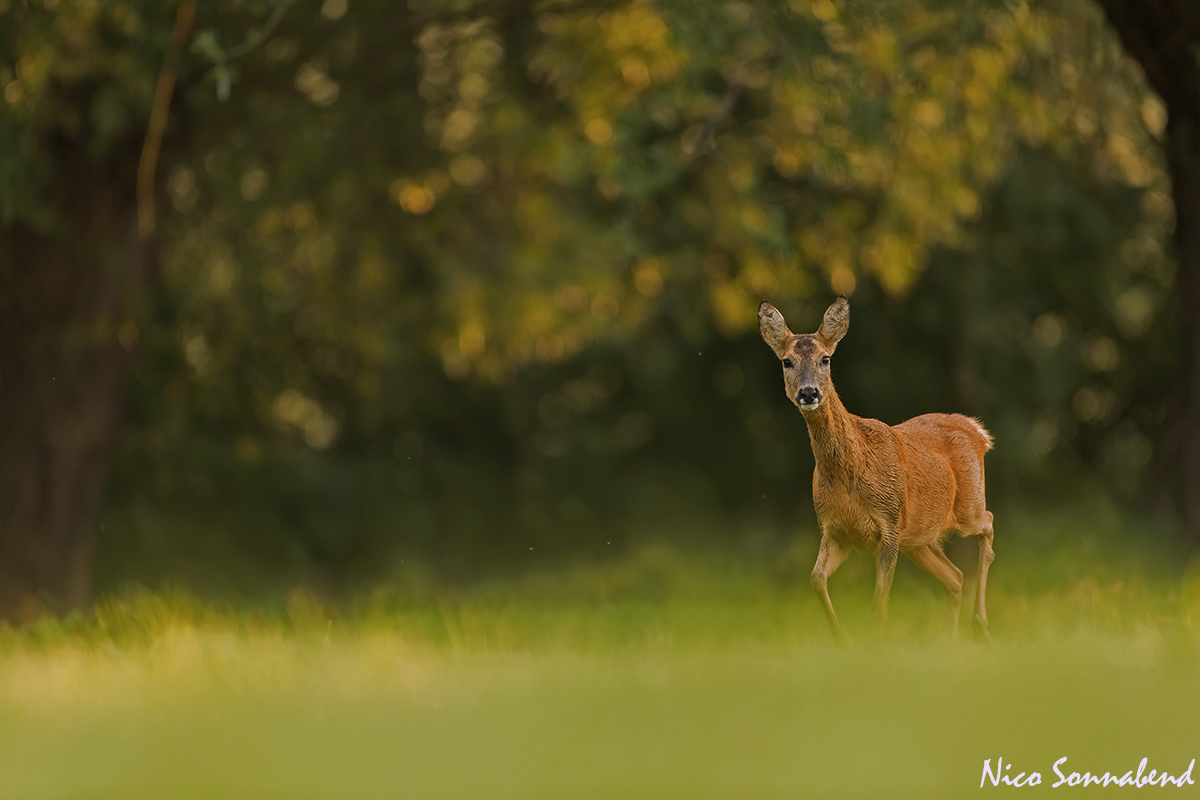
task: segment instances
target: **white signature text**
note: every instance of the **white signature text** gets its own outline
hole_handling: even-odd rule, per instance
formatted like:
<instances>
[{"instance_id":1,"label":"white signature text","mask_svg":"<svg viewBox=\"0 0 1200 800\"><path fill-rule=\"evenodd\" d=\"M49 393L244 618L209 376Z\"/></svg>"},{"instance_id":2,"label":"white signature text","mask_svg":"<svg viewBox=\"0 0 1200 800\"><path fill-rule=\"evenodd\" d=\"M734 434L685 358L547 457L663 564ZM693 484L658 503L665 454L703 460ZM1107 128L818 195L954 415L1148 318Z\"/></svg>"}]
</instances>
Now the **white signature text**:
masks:
<instances>
[{"instance_id":1,"label":"white signature text","mask_svg":"<svg viewBox=\"0 0 1200 800\"><path fill-rule=\"evenodd\" d=\"M1068 761L1067 757L1062 757L1051 767L1058 780L1050 787L1100 785L1106 787L1112 785L1142 787L1150 785L1164 786L1171 784L1180 787L1194 782L1191 776L1195 763L1193 758L1185 771L1176 776L1153 769L1146 773L1148 759L1143 757L1136 771L1131 770L1119 776L1106 772L1101 775L1088 773L1071 772L1065 775L1061 768ZM995 769L991 765L991 759L985 760L980 785L981 789L989 780L993 786L1005 785L1020 787L1041 785L1043 776L1038 772L1022 772L1011 774L1013 765L1004 763L1002 758L998 758Z\"/></svg>"}]
</instances>

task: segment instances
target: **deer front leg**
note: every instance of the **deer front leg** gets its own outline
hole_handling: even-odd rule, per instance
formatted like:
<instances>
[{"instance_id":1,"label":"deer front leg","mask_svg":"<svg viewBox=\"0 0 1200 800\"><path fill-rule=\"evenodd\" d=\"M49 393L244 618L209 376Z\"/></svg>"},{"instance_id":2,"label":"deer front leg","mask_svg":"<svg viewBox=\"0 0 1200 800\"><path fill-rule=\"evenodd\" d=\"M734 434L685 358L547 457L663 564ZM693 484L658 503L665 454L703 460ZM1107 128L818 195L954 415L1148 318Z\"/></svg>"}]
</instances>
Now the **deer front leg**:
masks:
<instances>
[{"instance_id":1,"label":"deer front leg","mask_svg":"<svg viewBox=\"0 0 1200 800\"><path fill-rule=\"evenodd\" d=\"M877 571L875 591L873 602L873 616L878 632L882 633L886 620L889 596L899 553L899 534L897 530L884 528L882 532L880 546L877 561Z\"/></svg>"},{"instance_id":2,"label":"deer front leg","mask_svg":"<svg viewBox=\"0 0 1200 800\"><path fill-rule=\"evenodd\" d=\"M816 563L811 574L812 585L821 601L834 637L846 640L851 639L840 624L832 605L827 588L828 579L847 558L849 551L826 533L823 533Z\"/></svg>"}]
</instances>

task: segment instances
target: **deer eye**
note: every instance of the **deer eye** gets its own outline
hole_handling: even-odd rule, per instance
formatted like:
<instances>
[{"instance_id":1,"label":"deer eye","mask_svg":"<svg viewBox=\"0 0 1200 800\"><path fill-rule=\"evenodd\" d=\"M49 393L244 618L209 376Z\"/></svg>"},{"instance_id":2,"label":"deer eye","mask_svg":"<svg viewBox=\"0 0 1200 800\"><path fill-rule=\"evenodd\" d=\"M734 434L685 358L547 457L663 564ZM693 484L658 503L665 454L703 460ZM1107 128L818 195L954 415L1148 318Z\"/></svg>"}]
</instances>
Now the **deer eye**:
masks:
<instances>
[{"instance_id":1,"label":"deer eye","mask_svg":"<svg viewBox=\"0 0 1200 800\"><path fill-rule=\"evenodd\" d=\"M830 357L828 356L823 356L820 362L822 366L826 366L829 365L830 361Z\"/></svg>"},{"instance_id":2,"label":"deer eye","mask_svg":"<svg viewBox=\"0 0 1200 800\"><path fill-rule=\"evenodd\" d=\"M784 359L782 363L786 369L791 369L793 366L793 362L789 359Z\"/></svg>"}]
</instances>

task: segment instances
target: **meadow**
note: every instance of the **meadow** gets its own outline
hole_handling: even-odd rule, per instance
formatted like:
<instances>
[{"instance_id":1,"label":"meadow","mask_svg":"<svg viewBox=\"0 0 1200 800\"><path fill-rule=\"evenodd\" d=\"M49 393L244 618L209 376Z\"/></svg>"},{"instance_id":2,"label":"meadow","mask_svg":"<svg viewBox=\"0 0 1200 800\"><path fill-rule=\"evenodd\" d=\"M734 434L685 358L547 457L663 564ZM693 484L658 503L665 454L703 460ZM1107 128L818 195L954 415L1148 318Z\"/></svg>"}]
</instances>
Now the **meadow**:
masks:
<instances>
[{"instance_id":1,"label":"meadow","mask_svg":"<svg viewBox=\"0 0 1200 800\"><path fill-rule=\"evenodd\" d=\"M806 577L816 541L802 536L787 553L759 554L649 546L602 564L574 565L455 587L415 575L355 600L330 602L298 589L280 607L224 608L177 589L135 589L100 600L91 612L0 629L0 797L488 797L961 797L979 790L984 759L1014 765L1007 775L1038 770L1043 784L1021 794L1052 791L1054 762L1066 755L1064 770L1125 773L1146 757L1151 768L1179 774L1200 751L1200 586L1184 553L1146 525L1141 546L1108 534L1137 522L1106 508L1006 520L1023 533L998 537L990 588L991 644L972 642L965 606L959 642L942 631L942 596L935 582L901 560L887 635L880 641L870 636L871 563L853 558L831 583L834 602L856 644L834 644ZM974 542L951 552L961 566L973 563ZM1075 787L1071 794L1121 790Z\"/></svg>"}]
</instances>

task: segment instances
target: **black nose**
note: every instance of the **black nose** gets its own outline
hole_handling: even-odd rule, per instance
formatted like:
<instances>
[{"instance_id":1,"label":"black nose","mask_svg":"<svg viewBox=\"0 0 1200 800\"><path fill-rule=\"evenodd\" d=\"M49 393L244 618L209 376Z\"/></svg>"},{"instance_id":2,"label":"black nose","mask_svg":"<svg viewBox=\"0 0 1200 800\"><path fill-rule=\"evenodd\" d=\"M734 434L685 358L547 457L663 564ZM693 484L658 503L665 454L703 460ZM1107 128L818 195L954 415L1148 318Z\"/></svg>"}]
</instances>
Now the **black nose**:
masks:
<instances>
[{"instance_id":1,"label":"black nose","mask_svg":"<svg viewBox=\"0 0 1200 800\"><path fill-rule=\"evenodd\" d=\"M813 404L818 402L820 398L819 390L815 387L802 387L797 394L797 401L803 404Z\"/></svg>"}]
</instances>

